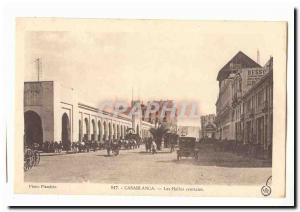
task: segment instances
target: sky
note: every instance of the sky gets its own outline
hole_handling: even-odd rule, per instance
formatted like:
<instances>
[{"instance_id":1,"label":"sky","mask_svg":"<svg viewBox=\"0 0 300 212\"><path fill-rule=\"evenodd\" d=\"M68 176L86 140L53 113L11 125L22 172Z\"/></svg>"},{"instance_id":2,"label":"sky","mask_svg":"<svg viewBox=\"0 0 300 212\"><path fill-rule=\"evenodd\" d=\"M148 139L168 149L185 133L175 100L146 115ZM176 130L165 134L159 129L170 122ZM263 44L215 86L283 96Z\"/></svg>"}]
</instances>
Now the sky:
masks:
<instances>
[{"instance_id":1,"label":"sky","mask_svg":"<svg viewBox=\"0 0 300 212\"><path fill-rule=\"evenodd\" d=\"M33 81L37 80L36 58L41 58L42 68L42 80L52 80L60 82L63 86L74 88L78 93L80 99L95 105L104 100L121 100L130 101L133 93L134 99L138 98L143 101L165 99L183 101L197 102L199 115L215 113L215 103L219 92L216 78L219 71L238 51L242 51L256 61L257 52L259 48L261 66L265 63L276 50L272 44L277 39L272 29L277 23L235 22L166 21L124 21L116 20L92 22L94 27L86 27L82 25L64 30L38 31L27 31L25 38L25 81ZM199 117L192 120L179 120L184 125L200 125Z\"/></svg>"}]
</instances>

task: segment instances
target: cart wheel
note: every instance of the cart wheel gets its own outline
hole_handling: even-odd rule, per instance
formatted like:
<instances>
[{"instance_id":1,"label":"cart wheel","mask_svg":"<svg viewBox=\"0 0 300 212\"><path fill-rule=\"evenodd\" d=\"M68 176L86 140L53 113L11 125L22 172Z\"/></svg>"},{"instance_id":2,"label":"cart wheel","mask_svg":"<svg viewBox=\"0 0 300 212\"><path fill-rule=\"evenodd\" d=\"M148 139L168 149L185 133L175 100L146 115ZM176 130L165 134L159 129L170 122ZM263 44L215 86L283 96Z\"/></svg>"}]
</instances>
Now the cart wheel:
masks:
<instances>
[{"instance_id":1,"label":"cart wheel","mask_svg":"<svg viewBox=\"0 0 300 212\"><path fill-rule=\"evenodd\" d=\"M28 149L28 151L27 149L24 155L24 170L26 171L30 169L31 169L34 164L34 159L33 155L34 157L32 150Z\"/></svg>"},{"instance_id":2,"label":"cart wheel","mask_svg":"<svg viewBox=\"0 0 300 212\"><path fill-rule=\"evenodd\" d=\"M30 169L31 167L31 158L26 158L24 162L24 171L26 171Z\"/></svg>"}]
</instances>

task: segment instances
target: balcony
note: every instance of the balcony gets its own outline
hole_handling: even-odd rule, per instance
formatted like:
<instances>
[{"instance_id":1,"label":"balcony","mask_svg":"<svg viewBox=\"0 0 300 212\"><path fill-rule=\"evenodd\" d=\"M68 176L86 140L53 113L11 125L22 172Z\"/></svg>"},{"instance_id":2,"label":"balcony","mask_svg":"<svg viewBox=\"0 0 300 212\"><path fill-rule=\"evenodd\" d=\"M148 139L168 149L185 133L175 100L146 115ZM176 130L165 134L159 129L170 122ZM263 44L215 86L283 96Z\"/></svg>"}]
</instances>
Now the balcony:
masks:
<instances>
[{"instance_id":1,"label":"balcony","mask_svg":"<svg viewBox=\"0 0 300 212\"><path fill-rule=\"evenodd\" d=\"M240 114L240 119L243 121L245 117L244 113Z\"/></svg>"},{"instance_id":2,"label":"balcony","mask_svg":"<svg viewBox=\"0 0 300 212\"><path fill-rule=\"evenodd\" d=\"M268 112L269 106L268 101L264 101L262 105L262 112L264 113Z\"/></svg>"},{"instance_id":3,"label":"balcony","mask_svg":"<svg viewBox=\"0 0 300 212\"><path fill-rule=\"evenodd\" d=\"M254 118L254 108L250 108L248 111L248 118Z\"/></svg>"},{"instance_id":4,"label":"balcony","mask_svg":"<svg viewBox=\"0 0 300 212\"><path fill-rule=\"evenodd\" d=\"M242 95L241 91L237 91L236 93L237 99L239 99L243 96Z\"/></svg>"},{"instance_id":5,"label":"balcony","mask_svg":"<svg viewBox=\"0 0 300 212\"><path fill-rule=\"evenodd\" d=\"M238 104L238 103L237 99L233 98L232 101L232 107L235 108Z\"/></svg>"},{"instance_id":6,"label":"balcony","mask_svg":"<svg viewBox=\"0 0 300 212\"><path fill-rule=\"evenodd\" d=\"M232 98L232 107L233 107L237 106L240 101L241 97L241 91L236 91L238 92L235 92Z\"/></svg>"}]
</instances>

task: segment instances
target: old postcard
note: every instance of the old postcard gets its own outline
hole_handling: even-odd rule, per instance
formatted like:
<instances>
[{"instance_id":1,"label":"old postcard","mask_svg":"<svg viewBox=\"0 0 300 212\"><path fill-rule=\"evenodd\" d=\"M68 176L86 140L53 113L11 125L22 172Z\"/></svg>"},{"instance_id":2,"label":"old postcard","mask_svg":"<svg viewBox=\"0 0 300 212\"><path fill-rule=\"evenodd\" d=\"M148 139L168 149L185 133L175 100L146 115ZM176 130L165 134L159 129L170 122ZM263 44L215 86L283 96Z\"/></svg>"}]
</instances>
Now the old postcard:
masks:
<instances>
[{"instance_id":1,"label":"old postcard","mask_svg":"<svg viewBox=\"0 0 300 212\"><path fill-rule=\"evenodd\" d=\"M19 194L42 194L179 196L224 197L285 197L286 102L287 22L236 21L128 20L41 18L16 18L15 144L14 193Z\"/></svg>"}]
</instances>

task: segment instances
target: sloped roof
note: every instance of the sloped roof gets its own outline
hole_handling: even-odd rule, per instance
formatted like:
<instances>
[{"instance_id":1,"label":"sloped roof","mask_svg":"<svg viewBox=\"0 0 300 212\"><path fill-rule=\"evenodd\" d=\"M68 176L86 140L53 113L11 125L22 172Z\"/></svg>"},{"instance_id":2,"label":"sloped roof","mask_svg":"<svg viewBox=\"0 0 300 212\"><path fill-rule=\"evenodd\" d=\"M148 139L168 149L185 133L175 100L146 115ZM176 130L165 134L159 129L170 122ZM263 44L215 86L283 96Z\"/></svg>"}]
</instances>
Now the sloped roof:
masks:
<instances>
[{"instance_id":1,"label":"sloped roof","mask_svg":"<svg viewBox=\"0 0 300 212\"><path fill-rule=\"evenodd\" d=\"M220 81L226 78L227 78L230 73L232 69L230 68L230 64L232 63L237 64L241 64L241 67L244 68L261 68L261 66L245 54L241 51L240 51L222 68L219 72L217 78L218 81Z\"/></svg>"},{"instance_id":2,"label":"sloped roof","mask_svg":"<svg viewBox=\"0 0 300 212\"><path fill-rule=\"evenodd\" d=\"M268 60L264 66L266 68L274 67L273 66L273 57L271 56L269 60Z\"/></svg>"}]
</instances>

